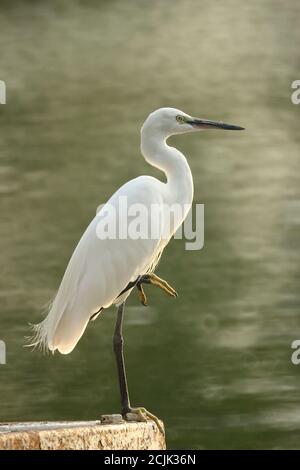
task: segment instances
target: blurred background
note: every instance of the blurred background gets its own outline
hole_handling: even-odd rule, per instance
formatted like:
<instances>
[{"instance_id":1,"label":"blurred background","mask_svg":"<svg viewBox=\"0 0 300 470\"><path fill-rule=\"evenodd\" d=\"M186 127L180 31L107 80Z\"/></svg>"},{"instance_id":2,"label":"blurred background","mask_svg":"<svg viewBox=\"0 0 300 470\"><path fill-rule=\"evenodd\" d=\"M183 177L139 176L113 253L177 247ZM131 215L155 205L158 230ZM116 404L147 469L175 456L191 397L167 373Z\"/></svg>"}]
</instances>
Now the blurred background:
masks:
<instances>
[{"instance_id":1,"label":"blurred background","mask_svg":"<svg viewBox=\"0 0 300 470\"><path fill-rule=\"evenodd\" d=\"M7 83L7 104L0 106L0 205L1 209L0 338L7 344L7 364L0 366L0 421L97 419L100 415L119 412L118 386L111 341L116 313L113 307L89 326L75 351L70 356L48 355L24 349L25 337L30 334L28 323L41 321L43 306L53 297L74 247L97 209L122 183L143 173L164 177L145 163L139 152L139 132L144 119L152 110L164 106L177 107L192 115L246 126L245 133L209 132L173 138L171 142L187 156L194 176L195 202L205 204L205 247L200 251L185 251L183 241L172 240L156 272L176 287L180 294L176 302L155 289L147 289L151 306L143 308L133 294L128 303L125 327L125 346L132 405L143 405L166 422L168 448L221 449L300 448L300 366L291 364L291 341L300 339L299 298L300 265L299 106L291 105L291 81L299 79L300 1L266 0L213 2L209 0L163 0L57 1L2 1L0 9L0 79Z\"/></svg>"}]
</instances>

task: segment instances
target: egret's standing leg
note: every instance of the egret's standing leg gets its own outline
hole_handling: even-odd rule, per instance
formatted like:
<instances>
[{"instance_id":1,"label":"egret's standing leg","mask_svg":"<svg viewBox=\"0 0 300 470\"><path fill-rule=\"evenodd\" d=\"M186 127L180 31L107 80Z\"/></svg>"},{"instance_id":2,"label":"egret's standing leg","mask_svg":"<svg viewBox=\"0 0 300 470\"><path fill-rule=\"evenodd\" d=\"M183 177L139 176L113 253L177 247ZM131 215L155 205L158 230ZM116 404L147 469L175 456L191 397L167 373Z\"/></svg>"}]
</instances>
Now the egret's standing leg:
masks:
<instances>
[{"instance_id":1,"label":"egret's standing leg","mask_svg":"<svg viewBox=\"0 0 300 470\"><path fill-rule=\"evenodd\" d=\"M164 434L164 429L161 423L158 418L143 407L132 408L130 404L127 382L126 371L125 366L124 355L123 351L124 341L122 333L123 321L125 306L125 301L118 307L117 314L117 318L114 332L113 341L113 348L115 353L117 365L119 382L121 401L121 413L124 418L127 419L127 413L131 413L136 414L140 421L146 421L151 418L157 425L161 432Z\"/></svg>"},{"instance_id":2,"label":"egret's standing leg","mask_svg":"<svg viewBox=\"0 0 300 470\"><path fill-rule=\"evenodd\" d=\"M125 301L118 307L117 314L117 318L114 332L113 341L113 347L116 358L118 373L120 391L121 399L121 411L123 416L124 416L131 411L130 404L127 382L125 365L123 349L124 341L122 333L123 320L125 307Z\"/></svg>"}]
</instances>

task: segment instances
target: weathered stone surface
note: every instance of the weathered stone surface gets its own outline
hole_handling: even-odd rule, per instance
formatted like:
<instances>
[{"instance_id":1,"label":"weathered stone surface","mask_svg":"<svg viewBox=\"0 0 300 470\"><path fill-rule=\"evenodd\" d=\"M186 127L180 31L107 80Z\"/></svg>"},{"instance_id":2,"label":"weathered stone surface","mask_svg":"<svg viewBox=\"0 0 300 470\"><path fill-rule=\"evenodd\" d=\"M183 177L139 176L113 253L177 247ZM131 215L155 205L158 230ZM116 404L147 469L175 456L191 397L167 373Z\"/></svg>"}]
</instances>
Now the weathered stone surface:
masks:
<instances>
[{"instance_id":1,"label":"weathered stone surface","mask_svg":"<svg viewBox=\"0 0 300 470\"><path fill-rule=\"evenodd\" d=\"M161 450L166 448L165 440L164 436L153 421L148 421L147 423L127 422L120 424L103 424L99 421L91 421L87 422L43 422L21 423L6 423L0 424L0 450L73 450Z\"/></svg>"}]
</instances>

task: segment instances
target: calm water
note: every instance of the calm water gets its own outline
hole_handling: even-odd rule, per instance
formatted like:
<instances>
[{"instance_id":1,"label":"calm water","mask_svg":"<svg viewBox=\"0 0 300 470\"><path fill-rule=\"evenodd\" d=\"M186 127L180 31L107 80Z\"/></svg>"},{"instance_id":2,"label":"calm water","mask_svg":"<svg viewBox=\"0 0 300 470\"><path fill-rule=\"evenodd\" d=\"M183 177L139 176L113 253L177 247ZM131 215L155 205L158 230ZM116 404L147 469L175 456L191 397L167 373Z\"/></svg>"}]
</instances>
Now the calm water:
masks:
<instances>
[{"instance_id":1,"label":"calm water","mask_svg":"<svg viewBox=\"0 0 300 470\"><path fill-rule=\"evenodd\" d=\"M283 1L219 2L189 0L88 2L2 2L0 12L0 78L7 83L7 106L0 106L0 205L1 209L0 336L7 344L7 366L0 366L0 420L96 419L102 413L119 412L119 399L111 340L116 310L112 309L91 325L71 356L44 356L23 348L28 322L39 322L43 305L53 296L74 246L99 205L123 182L144 173L161 176L146 164L139 153L139 129L147 113L160 106L180 107L190 114L242 124L248 129L245 133L218 132L178 137L172 141L187 155L194 175L195 201L205 203L205 248L198 252L185 251L181 241L171 241L157 272L171 282L181 294L176 301L148 288L150 308L140 307L134 294L128 303L125 330L128 375L133 405L143 405L165 420L169 448L300 448L300 368L291 364L291 341L300 338L300 262L299 107L290 104L290 84L299 77L300 5L298 0Z\"/></svg>"}]
</instances>

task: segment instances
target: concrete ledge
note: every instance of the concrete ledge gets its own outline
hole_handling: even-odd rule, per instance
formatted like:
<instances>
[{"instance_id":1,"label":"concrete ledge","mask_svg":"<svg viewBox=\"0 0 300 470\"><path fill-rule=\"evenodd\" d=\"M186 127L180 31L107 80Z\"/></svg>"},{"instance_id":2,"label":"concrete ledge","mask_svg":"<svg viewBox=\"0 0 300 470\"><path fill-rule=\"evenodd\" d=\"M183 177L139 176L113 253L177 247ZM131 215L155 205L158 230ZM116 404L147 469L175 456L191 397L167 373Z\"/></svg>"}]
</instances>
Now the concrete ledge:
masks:
<instances>
[{"instance_id":1,"label":"concrete ledge","mask_svg":"<svg viewBox=\"0 0 300 470\"><path fill-rule=\"evenodd\" d=\"M130 423L126 422L119 424L103 424L99 421L77 422L39 422L17 423L4 423L0 424L0 450L162 450L166 448L165 437L153 421L143 422L134 422Z\"/></svg>"}]
</instances>

